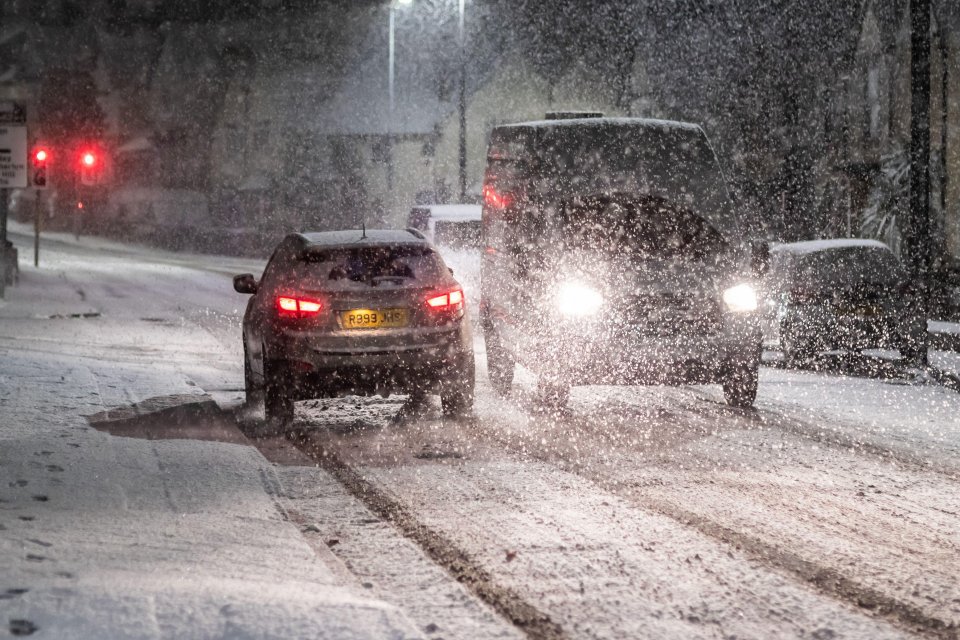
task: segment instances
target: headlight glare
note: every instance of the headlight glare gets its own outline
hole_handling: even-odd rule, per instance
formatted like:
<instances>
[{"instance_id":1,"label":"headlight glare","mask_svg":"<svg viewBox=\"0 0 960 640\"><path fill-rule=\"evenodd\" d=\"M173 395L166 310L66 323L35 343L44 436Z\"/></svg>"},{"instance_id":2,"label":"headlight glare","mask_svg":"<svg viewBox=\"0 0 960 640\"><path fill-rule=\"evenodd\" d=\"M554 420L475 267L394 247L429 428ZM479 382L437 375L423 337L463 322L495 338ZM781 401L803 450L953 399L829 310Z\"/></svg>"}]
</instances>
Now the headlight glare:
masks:
<instances>
[{"instance_id":1,"label":"headlight glare","mask_svg":"<svg viewBox=\"0 0 960 640\"><path fill-rule=\"evenodd\" d=\"M733 312L751 312L756 310L758 305L757 295L753 286L744 283L729 288L724 291L722 296L724 302L729 310Z\"/></svg>"},{"instance_id":2,"label":"headlight glare","mask_svg":"<svg viewBox=\"0 0 960 640\"><path fill-rule=\"evenodd\" d=\"M555 298L558 311L564 316L573 317L586 317L596 314L603 305L603 297L599 291L588 285L578 282L566 282L559 285Z\"/></svg>"}]
</instances>

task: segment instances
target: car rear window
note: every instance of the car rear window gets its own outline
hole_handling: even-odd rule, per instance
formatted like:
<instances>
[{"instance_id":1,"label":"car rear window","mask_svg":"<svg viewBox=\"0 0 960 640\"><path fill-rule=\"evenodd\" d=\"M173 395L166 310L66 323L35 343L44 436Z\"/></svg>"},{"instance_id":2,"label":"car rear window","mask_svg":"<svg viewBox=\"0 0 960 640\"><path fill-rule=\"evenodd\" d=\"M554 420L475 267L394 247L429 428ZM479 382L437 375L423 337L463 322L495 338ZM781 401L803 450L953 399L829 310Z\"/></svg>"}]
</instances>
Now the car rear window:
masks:
<instances>
[{"instance_id":1,"label":"car rear window","mask_svg":"<svg viewBox=\"0 0 960 640\"><path fill-rule=\"evenodd\" d=\"M428 247L420 246L366 246L361 247L338 249L309 249L300 254L293 266L294 276L302 285L328 289L346 289L376 286L422 286L442 278L446 268L440 256Z\"/></svg>"}]
</instances>

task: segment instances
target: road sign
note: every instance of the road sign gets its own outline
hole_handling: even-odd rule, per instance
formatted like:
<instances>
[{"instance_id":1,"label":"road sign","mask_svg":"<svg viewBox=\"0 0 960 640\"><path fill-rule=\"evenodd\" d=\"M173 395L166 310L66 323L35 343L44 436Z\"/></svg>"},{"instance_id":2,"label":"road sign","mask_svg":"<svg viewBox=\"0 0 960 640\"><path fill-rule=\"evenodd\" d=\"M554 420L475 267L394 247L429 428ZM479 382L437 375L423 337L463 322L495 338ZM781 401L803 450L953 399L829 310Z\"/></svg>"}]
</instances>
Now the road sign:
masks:
<instances>
[{"instance_id":1,"label":"road sign","mask_svg":"<svg viewBox=\"0 0 960 640\"><path fill-rule=\"evenodd\" d=\"M0 125L26 125L26 112L23 105L19 103L11 101L0 101Z\"/></svg>"},{"instance_id":2,"label":"road sign","mask_svg":"<svg viewBox=\"0 0 960 640\"><path fill-rule=\"evenodd\" d=\"M27 156L28 151L26 126L18 125L0 125L0 188L24 188L28 186Z\"/></svg>"}]
</instances>

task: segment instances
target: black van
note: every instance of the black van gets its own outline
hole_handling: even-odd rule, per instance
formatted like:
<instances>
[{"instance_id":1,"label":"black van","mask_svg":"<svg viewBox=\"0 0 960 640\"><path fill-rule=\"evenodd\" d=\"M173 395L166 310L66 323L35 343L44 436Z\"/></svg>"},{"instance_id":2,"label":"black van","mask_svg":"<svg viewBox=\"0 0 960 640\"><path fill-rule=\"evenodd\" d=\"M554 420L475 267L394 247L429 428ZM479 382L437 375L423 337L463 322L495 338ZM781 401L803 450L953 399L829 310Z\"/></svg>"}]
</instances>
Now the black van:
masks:
<instances>
[{"instance_id":1,"label":"black van","mask_svg":"<svg viewBox=\"0 0 960 640\"><path fill-rule=\"evenodd\" d=\"M491 134L483 189L481 313L491 383L500 394L510 390L517 361L538 375L541 401L564 405L571 386L590 384L656 384L721 383L728 404L743 407L754 404L762 342L754 281L764 271L766 243L750 241L750 230L733 210L717 159L701 127L692 124L632 118L574 117L497 126Z\"/></svg>"}]
</instances>

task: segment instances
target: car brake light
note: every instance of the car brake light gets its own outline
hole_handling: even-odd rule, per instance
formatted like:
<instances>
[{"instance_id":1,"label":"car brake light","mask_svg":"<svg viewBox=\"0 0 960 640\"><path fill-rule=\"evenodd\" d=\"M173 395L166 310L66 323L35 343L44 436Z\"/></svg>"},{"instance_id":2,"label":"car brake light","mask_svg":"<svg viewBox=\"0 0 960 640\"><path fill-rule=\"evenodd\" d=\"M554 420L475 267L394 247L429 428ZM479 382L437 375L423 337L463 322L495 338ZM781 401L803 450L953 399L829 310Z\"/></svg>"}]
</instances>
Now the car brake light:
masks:
<instances>
[{"instance_id":1,"label":"car brake light","mask_svg":"<svg viewBox=\"0 0 960 640\"><path fill-rule=\"evenodd\" d=\"M511 193L498 193L492 185L488 184L483 186L483 195L485 204L496 209L505 209L512 206L514 199Z\"/></svg>"},{"instance_id":2,"label":"car brake light","mask_svg":"<svg viewBox=\"0 0 960 640\"><path fill-rule=\"evenodd\" d=\"M322 308L322 303L318 301L287 296L278 296L276 300L277 308L278 312L281 317L289 317L302 318L311 317L319 313Z\"/></svg>"},{"instance_id":3,"label":"car brake light","mask_svg":"<svg viewBox=\"0 0 960 640\"><path fill-rule=\"evenodd\" d=\"M429 306L436 309L442 309L452 307L462 306L464 298L463 297L463 293L461 289L456 289L447 293L427 299L426 303Z\"/></svg>"}]
</instances>

